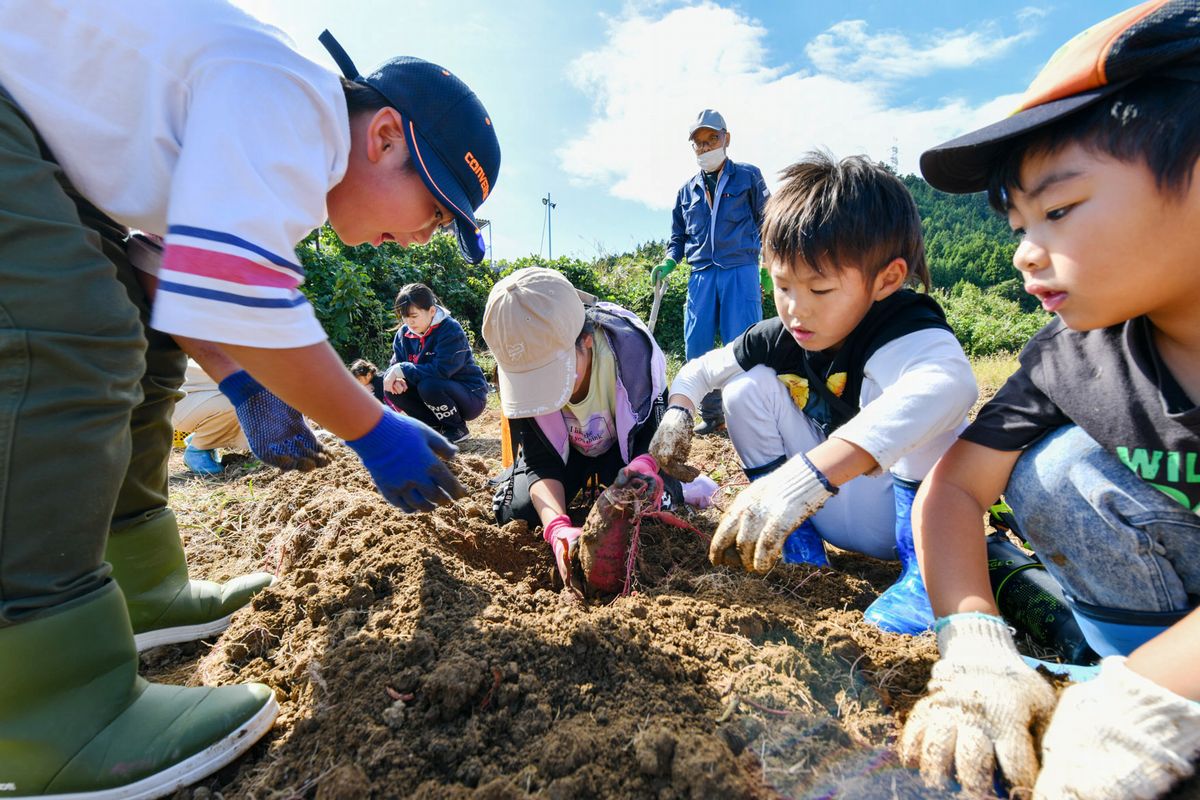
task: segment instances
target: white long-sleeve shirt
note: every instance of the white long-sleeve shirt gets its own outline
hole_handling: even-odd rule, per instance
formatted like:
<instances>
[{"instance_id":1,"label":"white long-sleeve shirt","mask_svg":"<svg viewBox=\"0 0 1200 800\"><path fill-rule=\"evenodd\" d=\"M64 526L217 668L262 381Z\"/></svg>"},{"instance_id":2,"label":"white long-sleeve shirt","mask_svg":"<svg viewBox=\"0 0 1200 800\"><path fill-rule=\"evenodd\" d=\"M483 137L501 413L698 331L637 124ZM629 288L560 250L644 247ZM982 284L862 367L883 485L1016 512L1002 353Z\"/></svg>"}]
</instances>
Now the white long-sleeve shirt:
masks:
<instances>
[{"instance_id":1,"label":"white long-sleeve shirt","mask_svg":"<svg viewBox=\"0 0 1200 800\"><path fill-rule=\"evenodd\" d=\"M939 327L912 332L884 344L865 362L858 402L861 410L851 419L836 429L831 435L857 445L870 454L882 470L890 470L912 480L921 480L965 427L966 416L979 394L969 361L952 333ZM739 364L736 341L683 365L669 392L686 396L696 407L708 392L721 387L756 364Z\"/></svg>"}]
</instances>

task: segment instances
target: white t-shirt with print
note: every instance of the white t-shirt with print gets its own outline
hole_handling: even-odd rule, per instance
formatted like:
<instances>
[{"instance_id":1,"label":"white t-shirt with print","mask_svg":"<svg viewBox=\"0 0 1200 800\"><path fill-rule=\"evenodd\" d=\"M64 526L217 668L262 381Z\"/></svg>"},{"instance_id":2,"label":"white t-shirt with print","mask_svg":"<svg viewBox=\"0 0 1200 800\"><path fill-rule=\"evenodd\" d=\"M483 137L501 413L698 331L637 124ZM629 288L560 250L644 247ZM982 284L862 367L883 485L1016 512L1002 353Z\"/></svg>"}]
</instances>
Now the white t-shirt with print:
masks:
<instances>
[{"instance_id":1,"label":"white t-shirt with print","mask_svg":"<svg viewBox=\"0 0 1200 800\"><path fill-rule=\"evenodd\" d=\"M118 223L166 237L166 244L151 324L161 331L220 342L272 348L303 347L326 338L310 306L297 288L304 278L293 249L301 239L326 219L325 195L344 176L350 147L348 114L337 76L297 54L285 34L218 0L4 0L0 5L0 84L26 112L76 190Z\"/></svg>"},{"instance_id":2,"label":"white t-shirt with print","mask_svg":"<svg viewBox=\"0 0 1200 800\"><path fill-rule=\"evenodd\" d=\"M598 332L593 337L592 363L587 396L577 403L568 403L561 412L566 424L570 445L584 456L593 457L604 455L616 442L615 408L616 378L615 358L603 334Z\"/></svg>"}]
</instances>

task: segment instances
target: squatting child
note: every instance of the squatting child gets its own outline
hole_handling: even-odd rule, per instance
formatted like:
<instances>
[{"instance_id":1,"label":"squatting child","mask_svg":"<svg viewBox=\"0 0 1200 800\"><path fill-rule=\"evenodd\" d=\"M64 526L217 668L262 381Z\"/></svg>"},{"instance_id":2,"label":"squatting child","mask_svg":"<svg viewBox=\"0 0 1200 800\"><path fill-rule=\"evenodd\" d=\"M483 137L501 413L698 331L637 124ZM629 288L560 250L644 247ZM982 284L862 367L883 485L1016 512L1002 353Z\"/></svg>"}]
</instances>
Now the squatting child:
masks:
<instances>
[{"instance_id":1,"label":"squatting child","mask_svg":"<svg viewBox=\"0 0 1200 800\"><path fill-rule=\"evenodd\" d=\"M378 368L374 363L366 359L360 358L350 364L348 368L357 381L381 403L387 403L385 392L383 386L383 375L379 373Z\"/></svg>"},{"instance_id":2,"label":"squatting child","mask_svg":"<svg viewBox=\"0 0 1200 800\"><path fill-rule=\"evenodd\" d=\"M486 378L474 359L469 341L462 327L439 302L430 288L422 283L411 283L401 288L395 299L394 310L401 325L394 338L391 365L383 377L383 385L389 400L396 408L429 425L456 444L470 436L466 422L478 417L485 407L488 388Z\"/></svg>"},{"instance_id":3,"label":"squatting child","mask_svg":"<svg viewBox=\"0 0 1200 800\"><path fill-rule=\"evenodd\" d=\"M482 332L497 361L501 406L510 421L518 455L495 495L494 510L499 524L522 518L532 526L541 525L564 582L570 583L581 530L568 518L568 504L585 486L606 487L619 480L634 480L631 470L662 486L655 463L645 455L666 406L666 358L638 317L620 305L592 299L587 306L567 279L554 270L534 267L518 270L496 284L489 295ZM624 564L624 551L618 548L612 560L582 576L599 592L610 593L620 589L619 573ZM667 493L678 500L683 496L675 479L667 478Z\"/></svg>"},{"instance_id":4,"label":"squatting child","mask_svg":"<svg viewBox=\"0 0 1200 800\"><path fill-rule=\"evenodd\" d=\"M1032 789L1034 798L1157 798L1194 770L1200 736L1200 421L1200 13L1195 0L1155 1L1125 11L1085 31L1061 47L1024 94L1018 114L925 152L920 165L931 186L950 192L988 191L992 203L1007 219L1019 241L1012 261L1029 292L1057 317L1026 345L1016 372L933 470L918 498L915 517L917 543L934 610L941 660L934 666L928 696L915 706L901 740L902 754L933 784L955 775L972 794L990 790L996 761L1010 786ZM1056 696L1049 684L1022 661L991 597L981 515L1001 492L1048 572L1059 582L1091 647L1104 657L1097 676ZM1047 720L1039 768L1034 741Z\"/></svg>"},{"instance_id":5,"label":"squatting child","mask_svg":"<svg viewBox=\"0 0 1200 800\"><path fill-rule=\"evenodd\" d=\"M779 316L756 324L733 342L684 365L671 386L669 407L649 450L670 474L690 478L691 415L709 390L722 387L729 435L751 481L727 510L711 543L710 560L759 572L769 571L779 558L828 565L823 543L885 559L901 559L903 576L866 611L868 620L887 630L915 634L933 622L913 551L909 512L916 487L961 429L978 392L970 365L936 301L905 286L929 283L919 216L911 194L893 174L862 156L836 160L817 152L785 170L783 183L767 204L762 237Z\"/></svg>"}]
</instances>

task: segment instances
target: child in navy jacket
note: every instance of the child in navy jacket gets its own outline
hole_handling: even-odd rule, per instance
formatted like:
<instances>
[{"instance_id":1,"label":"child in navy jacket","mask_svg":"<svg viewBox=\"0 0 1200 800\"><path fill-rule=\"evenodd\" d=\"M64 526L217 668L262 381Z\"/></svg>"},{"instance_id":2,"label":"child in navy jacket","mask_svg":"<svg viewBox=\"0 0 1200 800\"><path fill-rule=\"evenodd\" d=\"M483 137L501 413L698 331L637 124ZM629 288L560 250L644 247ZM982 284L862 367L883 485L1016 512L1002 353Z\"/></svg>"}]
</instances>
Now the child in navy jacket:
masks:
<instances>
[{"instance_id":1,"label":"child in navy jacket","mask_svg":"<svg viewBox=\"0 0 1200 800\"><path fill-rule=\"evenodd\" d=\"M468 339L462 327L438 301L430 288L420 282L403 286L396 298L394 308L401 325L394 338L392 363L384 377L383 385L389 399L396 408L433 427L455 444L470 436L466 422L479 416L484 409L487 392L487 383L482 371L475 362Z\"/></svg>"}]
</instances>

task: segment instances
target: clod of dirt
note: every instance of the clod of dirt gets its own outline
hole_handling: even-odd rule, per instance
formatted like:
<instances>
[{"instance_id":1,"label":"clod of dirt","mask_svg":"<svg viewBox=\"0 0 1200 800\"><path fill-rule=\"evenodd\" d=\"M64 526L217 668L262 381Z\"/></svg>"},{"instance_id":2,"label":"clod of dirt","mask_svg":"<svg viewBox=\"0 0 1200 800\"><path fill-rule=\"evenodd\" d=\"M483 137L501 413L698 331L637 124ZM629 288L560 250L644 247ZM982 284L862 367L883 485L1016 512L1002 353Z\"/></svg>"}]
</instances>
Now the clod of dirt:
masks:
<instances>
[{"instance_id":1,"label":"clod of dirt","mask_svg":"<svg viewBox=\"0 0 1200 800\"><path fill-rule=\"evenodd\" d=\"M322 777L318 784L314 800L360 800L370 795L371 787L370 782L364 770L356 763L340 764Z\"/></svg>"}]
</instances>

